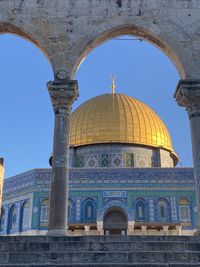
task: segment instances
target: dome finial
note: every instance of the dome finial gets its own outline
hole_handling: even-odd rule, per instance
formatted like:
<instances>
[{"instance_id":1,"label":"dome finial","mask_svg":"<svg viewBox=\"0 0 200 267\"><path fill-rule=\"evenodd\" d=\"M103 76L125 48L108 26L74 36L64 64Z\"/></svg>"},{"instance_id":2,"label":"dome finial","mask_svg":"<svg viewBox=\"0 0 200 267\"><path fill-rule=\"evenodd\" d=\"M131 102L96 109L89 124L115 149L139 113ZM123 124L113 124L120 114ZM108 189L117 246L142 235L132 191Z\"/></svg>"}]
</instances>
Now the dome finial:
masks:
<instances>
[{"instance_id":1,"label":"dome finial","mask_svg":"<svg viewBox=\"0 0 200 267\"><path fill-rule=\"evenodd\" d=\"M112 82L111 87L111 93L114 94L115 92L115 82L116 76L112 75L111 78Z\"/></svg>"}]
</instances>

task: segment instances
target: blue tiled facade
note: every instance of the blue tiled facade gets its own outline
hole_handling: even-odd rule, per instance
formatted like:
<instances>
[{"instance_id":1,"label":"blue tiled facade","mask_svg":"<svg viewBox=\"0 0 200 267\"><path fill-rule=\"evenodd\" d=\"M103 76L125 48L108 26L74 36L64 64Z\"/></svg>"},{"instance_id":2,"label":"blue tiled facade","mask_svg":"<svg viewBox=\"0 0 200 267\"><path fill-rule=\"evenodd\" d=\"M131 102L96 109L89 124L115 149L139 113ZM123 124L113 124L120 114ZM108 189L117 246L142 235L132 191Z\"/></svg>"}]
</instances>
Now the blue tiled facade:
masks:
<instances>
[{"instance_id":1,"label":"blue tiled facade","mask_svg":"<svg viewBox=\"0 0 200 267\"><path fill-rule=\"evenodd\" d=\"M166 222L171 223L181 223L184 229L195 229L197 225L197 213L194 182L193 168L111 168L81 169L77 168L69 170L70 182L69 205L68 209L69 217L69 225L94 225L99 221L103 221L106 211L113 207L118 207L123 210L127 217L128 221L152 223ZM6 179L4 184L3 195L3 216L1 219L1 234L12 234L29 230L46 230L48 225L48 202L50 186L51 173L51 169L35 169L19 175ZM24 204L26 202L26 210Z\"/></svg>"}]
</instances>

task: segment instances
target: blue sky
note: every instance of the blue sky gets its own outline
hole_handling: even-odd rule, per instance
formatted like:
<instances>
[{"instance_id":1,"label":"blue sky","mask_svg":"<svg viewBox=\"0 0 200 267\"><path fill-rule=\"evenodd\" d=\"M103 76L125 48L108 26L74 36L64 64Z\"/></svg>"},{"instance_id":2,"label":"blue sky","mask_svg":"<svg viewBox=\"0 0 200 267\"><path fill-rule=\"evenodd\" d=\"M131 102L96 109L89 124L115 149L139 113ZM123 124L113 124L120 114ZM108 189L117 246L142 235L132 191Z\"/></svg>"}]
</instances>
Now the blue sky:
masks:
<instances>
[{"instance_id":1,"label":"blue sky","mask_svg":"<svg viewBox=\"0 0 200 267\"><path fill-rule=\"evenodd\" d=\"M52 150L53 136L53 122L54 118L51 104L46 85L48 81L53 79L53 75L50 64L40 50L31 43L13 35L0 35L0 63L1 86L0 108L1 120L0 143L0 156L5 158L6 177L8 177L35 168L48 167L48 158ZM192 166L192 156L189 123L185 110L177 105L173 98L173 94L179 78L178 72L173 64L159 49L144 41L134 40L130 40L130 37L122 37L129 40L121 40L122 36L120 39L113 39L101 45L91 52L82 64L76 74L75 79L78 79L80 96L78 100L74 103L74 108L93 96L110 92L110 77L113 73L116 77L116 92L124 93L134 97L144 102L152 108L162 119L170 132L174 148L181 160L183 166Z\"/></svg>"}]
</instances>

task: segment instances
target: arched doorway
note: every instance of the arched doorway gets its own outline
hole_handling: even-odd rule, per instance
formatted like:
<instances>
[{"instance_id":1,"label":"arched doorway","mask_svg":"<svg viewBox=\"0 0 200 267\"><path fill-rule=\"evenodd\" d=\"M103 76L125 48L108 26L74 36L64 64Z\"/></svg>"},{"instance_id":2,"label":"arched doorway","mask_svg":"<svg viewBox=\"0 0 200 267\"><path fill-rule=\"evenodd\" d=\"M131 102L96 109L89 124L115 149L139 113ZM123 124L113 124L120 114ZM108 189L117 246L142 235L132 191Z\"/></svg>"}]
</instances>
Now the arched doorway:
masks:
<instances>
[{"instance_id":1,"label":"arched doorway","mask_svg":"<svg viewBox=\"0 0 200 267\"><path fill-rule=\"evenodd\" d=\"M127 231L127 217L122 209L117 207L113 207L107 211L104 217L104 234L107 235L125 235Z\"/></svg>"}]
</instances>

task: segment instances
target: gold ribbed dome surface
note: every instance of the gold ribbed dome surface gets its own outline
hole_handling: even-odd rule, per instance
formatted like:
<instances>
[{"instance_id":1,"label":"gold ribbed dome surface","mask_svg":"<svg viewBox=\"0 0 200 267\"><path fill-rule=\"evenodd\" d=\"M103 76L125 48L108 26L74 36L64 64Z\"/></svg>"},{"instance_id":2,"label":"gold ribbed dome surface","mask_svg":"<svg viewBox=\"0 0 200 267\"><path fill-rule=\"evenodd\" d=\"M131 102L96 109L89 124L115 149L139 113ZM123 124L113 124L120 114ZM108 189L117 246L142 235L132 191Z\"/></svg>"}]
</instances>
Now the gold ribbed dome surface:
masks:
<instances>
[{"instance_id":1,"label":"gold ribbed dome surface","mask_svg":"<svg viewBox=\"0 0 200 267\"><path fill-rule=\"evenodd\" d=\"M163 148L173 152L171 140L169 133L165 125L156 113L150 108L147 105L136 99L123 94L105 94L93 98L85 102L72 113L70 119L71 126L70 135L70 146L75 147L84 145L104 143L118 143L135 144Z\"/></svg>"}]
</instances>

